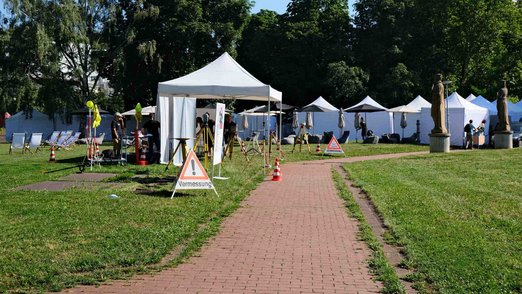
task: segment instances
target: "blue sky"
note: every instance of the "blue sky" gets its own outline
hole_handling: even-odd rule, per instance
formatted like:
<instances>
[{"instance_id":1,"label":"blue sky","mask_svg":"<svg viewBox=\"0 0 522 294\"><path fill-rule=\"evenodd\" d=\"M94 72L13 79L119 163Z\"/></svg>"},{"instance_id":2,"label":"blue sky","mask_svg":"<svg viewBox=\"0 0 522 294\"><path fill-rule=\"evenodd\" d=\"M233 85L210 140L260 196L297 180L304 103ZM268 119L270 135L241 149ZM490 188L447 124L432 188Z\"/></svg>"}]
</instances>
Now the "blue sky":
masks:
<instances>
[{"instance_id":1,"label":"blue sky","mask_svg":"<svg viewBox=\"0 0 522 294\"><path fill-rule=\"evenodd\" d=\"M266 9L275 11L279 14L286 12L286 8L290 0L253 0L255 1L255 5L252 9L252 13L256 13L260 11L262 9ZM352 11L353 0L349 0L348 2L350 6L350 11Z\"/></svg>"}]
</instances>

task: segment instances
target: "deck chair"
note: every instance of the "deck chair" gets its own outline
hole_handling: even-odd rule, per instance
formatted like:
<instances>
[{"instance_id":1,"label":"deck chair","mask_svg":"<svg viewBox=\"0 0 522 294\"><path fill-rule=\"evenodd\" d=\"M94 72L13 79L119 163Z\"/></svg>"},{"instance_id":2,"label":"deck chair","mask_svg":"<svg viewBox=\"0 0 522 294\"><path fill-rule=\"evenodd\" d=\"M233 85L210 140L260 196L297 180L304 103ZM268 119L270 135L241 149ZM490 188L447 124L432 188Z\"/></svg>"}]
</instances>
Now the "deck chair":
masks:
<instances>
[{"instance_id":1,"label":"deck chair","mask_svg":"<svg viewBox=\"0 0 522 294\"><path fill-rule=\"evenodd\" d=\"M55 144L52 145L60 146L64 145L65 141L72 135L72 131L62 131L58 139Z\"/></svg>"},{"instance_id":2,"label":"deck chair","mask_svg":"<svg viewBox=\"0 0 522 294\"><path fill-rule=\"evenodd\" d=\"M338 140L339 143L342 144L346 143L348 140L350 133L349 129L348 131L344 131L342 135Z\"/></svg>"},{"instance_id":3,"label":"deck chair","mask_svg":"<svg viewBox=\"0 0 522 294\"><path fill-rule=\"evenodd\" d=\"M103 143L104 139L105 133L101 133L98 137L95 138L95 142L97 145L101 145Z\"/></svg>"},{"instance_id":4,"label":"deck chair","mask_svg":"<svg viewBox=\"0 0 522 294\"><path fill-rule=\"evenodd\" d=\"M56 144L57 141L59 137L60 133L60 131L53 131L53 132L49 138L43 142L48 145L52 145Z\"/></svg>"},{"instance_id":5,"label":"deck chair","mask_svg":"<svg viewBox=\"0 0 522 294\"><path fill-rule=\"evenodd\" d=\"M31 137L29 141L24 147L24 151L26 150L33 154L33 152L31 149L31 148L35 148L35 154L39 149L40 151L40 146L42 142L43 133L32 133Z\"/></svg>"},{"instance_id":6,"label":"deck chair","mask_svg":"<svg viewBox=\"0 0 522 294\"><path fill-rule=\"evenodd\" d=\"M79 138L81 134L81 132L77 132L73 135L68 137L63 144L57 146L60 148L62 148L66 149L73 146Z\"/></svg>"},{"instance_id":7,"label":"deck chair","mask_svg":"<svg viewBox=\"0 0 522 294\"><path fill-rule=\"evenodd\" d=\"M12 138L12 140L9 151L9 154L12 154L12 150L15 149L22 149L22 153L24 153L25 149L25 133L13 133Z\"/></svg>"}]
</instances>

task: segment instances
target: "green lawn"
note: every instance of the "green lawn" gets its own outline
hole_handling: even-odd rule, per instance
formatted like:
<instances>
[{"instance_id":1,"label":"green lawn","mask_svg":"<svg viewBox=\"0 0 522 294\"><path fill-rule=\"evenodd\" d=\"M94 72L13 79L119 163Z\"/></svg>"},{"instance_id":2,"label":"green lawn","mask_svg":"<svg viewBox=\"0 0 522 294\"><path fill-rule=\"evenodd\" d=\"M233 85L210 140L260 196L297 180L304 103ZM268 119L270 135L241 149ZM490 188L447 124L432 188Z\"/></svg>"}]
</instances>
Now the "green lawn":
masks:
<instances>
[{"instance_id":1,"label":"green lawn","mask_svg":"<svg viewBox=\"0 0 522 294\"><path fill-rule=\"evenodd\" d=\"M480 150L379 161L360 162L344 166L356 183L366 190L387 224L391 229L398 243L404 245L408 258L405 265L416 269L417 273L411 277L422 290L446 293L522 293L522 187L520 176L522 169L522 149L507 150Z\"/></svg>"},{"instance_id":2,"label":"green lawn","mask_svg":"<svg viewBox=\"0 0 522 294\"><path fill-rule=\"evenodd\" d=\"M85 152L85 146L78 146L71 150L56 150L57 163L48 163L49 153L48 147L35 155L23 154L17 149L13 155L8 155L8 144L0 144L0 168L2 175L0 182L0 262L0 292L11 290L24 292L33 291L57 290L80 283L90 284L157 268L157 263L172 250L179 250L181 256L170 263L175 263L198 248L206 238L217 231L222 218L235 210L240 202L264 178L261 157L256 155L248 164L236 148L234 160L226 160L222 173L232 178L227 181L214 181L220 197L216 197L212 191L185 191L171 201L172 183L167 180L176 174L175 168L165 172L163 165L154 165L143 167L131 165L126 166L108 165L94 168L93 172L113 172L119 174L113 180L124 185L120 188L104 189L93 186L88 189L71 189L61 192L35 192L13 190L19 186L49 180L75 173L79 170L77 166ZM403 145L367 145L351 144L344 145L348 156L419 150L426 150L426 147ZM291 146L283 146L287 156L284 162L329 158L303 152L290 153ZM108 194L118 194L119 199L108 199ZM104 145L101 150L112 148ZM136 180L137 175L144 178Z\"/></svg>"}]
</instances>

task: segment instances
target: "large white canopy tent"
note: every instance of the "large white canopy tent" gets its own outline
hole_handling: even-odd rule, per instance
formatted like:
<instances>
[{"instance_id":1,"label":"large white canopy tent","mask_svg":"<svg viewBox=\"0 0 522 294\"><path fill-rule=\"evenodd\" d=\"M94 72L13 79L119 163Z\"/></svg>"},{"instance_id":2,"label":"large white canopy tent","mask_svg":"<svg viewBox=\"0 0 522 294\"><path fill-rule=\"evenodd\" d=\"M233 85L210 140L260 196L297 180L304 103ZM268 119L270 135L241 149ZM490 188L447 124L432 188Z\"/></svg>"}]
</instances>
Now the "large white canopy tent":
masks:
<instances>
[{"instance_id":1,"label":"large white canopy tent","mask_svg":"<svg viewBox=\"0 0 522 294\"><path fill-rule=\"evenodd\" d=\"M163 164L169 161L169 139L181 136L193 137L195 133L195 119L196 113L195 98L212 99L232 99L249 100L271 102L282 102L282 93L261 82L249 73L226 52L218 58L201 69L179 78L158 83L157 116L161 124L161 141L160 148L161 155L160 160ZM180 165L182 161L179 152L174 159L175 164ZM187 141L189 149L194 146L194 139ZM171 148L175 148L178 142L174 140ZM268 129L271 121L267 120ZM182 119L189 119L188 123Z\"/></svg>"},{"instance_id":2,"label":"large white canopy tent","mask_svg":"<svg viewBox=\"0 0 522 294\"><path fill-rule=\"evenodd\" d=\"M473 120L476 127L482 120L487 118L488 114L488 109L483 107L478 106L468 101L455 92L446 99L447 110L447 117L449 121L449 131L451 135L450 145L455 146L462 146L464 141L464 127L468 122L469 120ZM420 138L420 142L423 144L429 144L429 135L434 126L433 120L431 116L431 107L423 107L421 111ZM486 129L489 129L489 120L486 124Z\"/></svg>"}]
</instances>

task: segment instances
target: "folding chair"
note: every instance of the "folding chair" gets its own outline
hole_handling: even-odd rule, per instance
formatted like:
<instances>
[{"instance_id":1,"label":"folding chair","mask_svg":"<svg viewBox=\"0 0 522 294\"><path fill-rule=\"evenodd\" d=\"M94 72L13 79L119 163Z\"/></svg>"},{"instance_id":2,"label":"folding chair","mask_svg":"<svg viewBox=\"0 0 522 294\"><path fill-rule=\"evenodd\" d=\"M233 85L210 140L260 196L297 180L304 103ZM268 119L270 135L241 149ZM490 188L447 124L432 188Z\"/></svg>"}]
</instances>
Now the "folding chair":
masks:
<instances>
[{"instance_id":1,"label":"folding chair","mask_svg":"<svg viewBox=\"0 0 522 294\"><path fill-rule=\"evenodd\" d=\"M57 141L59 137L60 133L60 131L53 131L53 132L49 138L43 142L48 145L52 145L56 144Z\"/></svg>"},{"instance_id":2,"label":"folding chair","mask_svg":"<svg viewBox=\"0 0 522 294\"><path fill-rule=\"evenodd\" d=\"M76 143L76 142L79 138L81 134L81 132L77 132L73 135L68 137L63 144L57 146L60 148L62 148L66 149L70 147Z\"/></svg>"},{"instance_id":3,"label":"folding chair","mask_svg":"<svg viewBox=\"0 0 522 294\"><path fill-rule=\"evenodd\" d=\"M55 144L52 145L60 146L64 145L65 141L72 135L72 131L62 131L58 139Z\"/></svg>"},{"instance_id":4,"label":"folding chair","mask_svg":"<svg viewBox=\"0 0 522 294\"><path fill-rule=\"evenodd\" d=\"M105 133L101 133L96 139L95 137L95 142L97 145L101 145L103 143L104 139Z\"/></svg>"},{"instance_id":5,"label":"folding chair","mask_svg":"<svg viewBox=\"0 0 522 294\"><path fill-rule=\"evenodd\" d=\"M40 151L40 146L42 142L43 133L32 133L31 137L28 143L25 145L24 150L25 151L26 150L33 154L31 148L35 148L35 154L39 149Z\"/></svg>"},{"instance_id":6,"label":"folding chair","mask_svg":"<svg viewBox=\"0 0 522 294\"><path fill-rule=\"evenodd\" d=\"M22 153L24 153L25 149L25 133L13 133L12 138L12 140L9 151L9 154L12 154L12 150L15 149L22 149Z\"/></svg>"}]
</instances>

